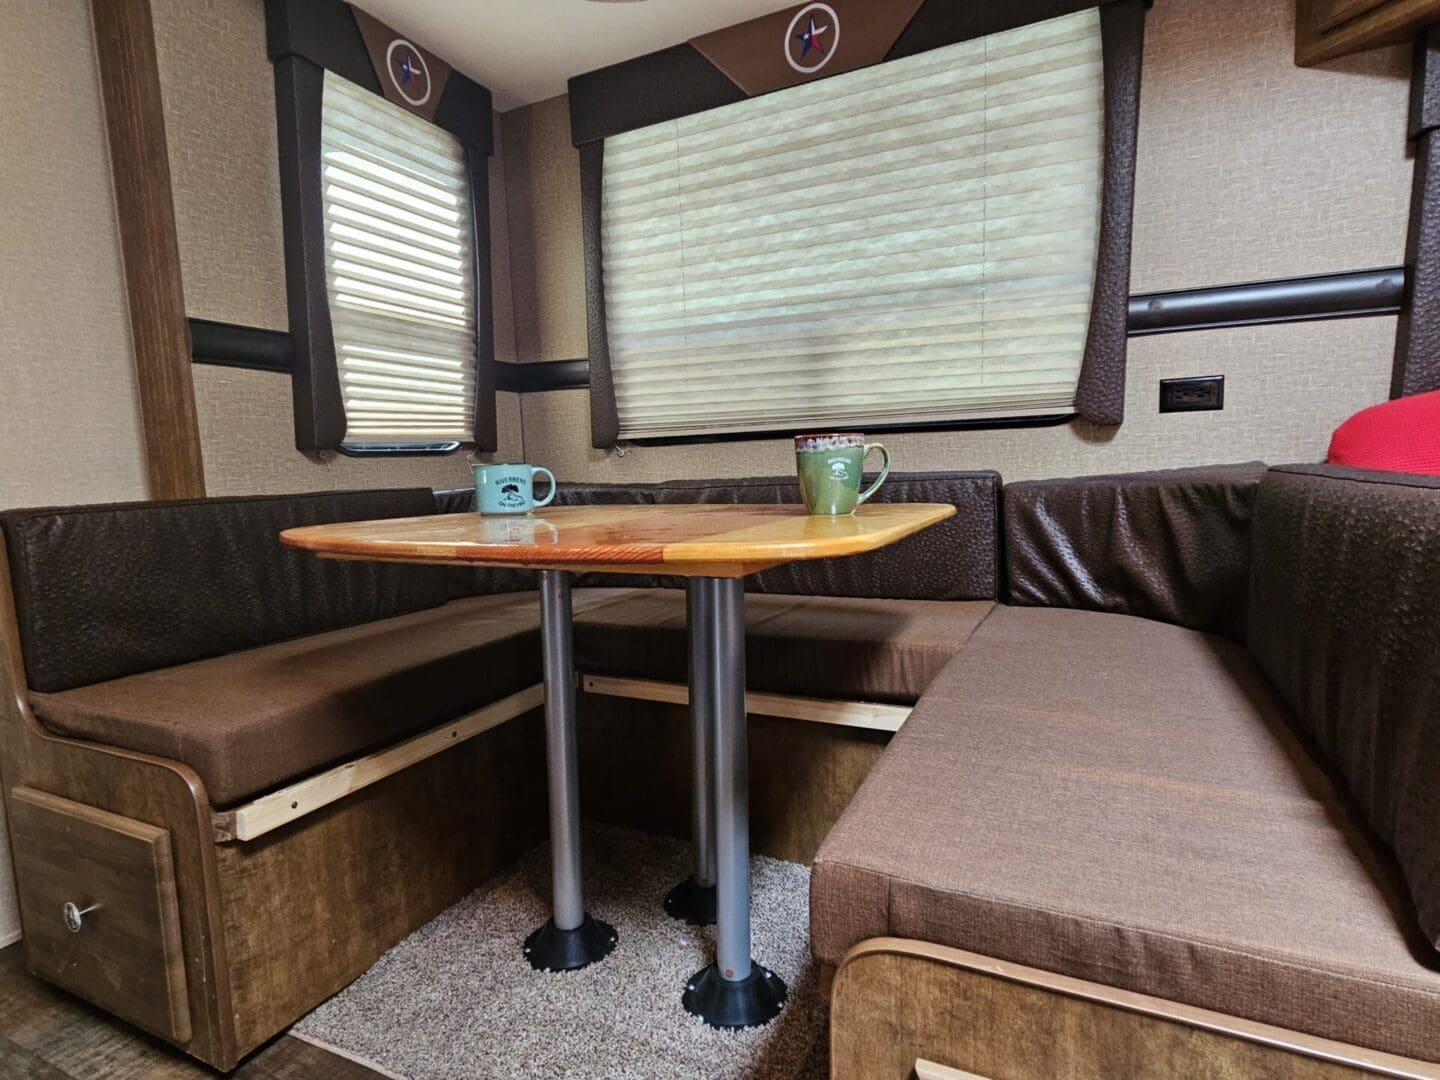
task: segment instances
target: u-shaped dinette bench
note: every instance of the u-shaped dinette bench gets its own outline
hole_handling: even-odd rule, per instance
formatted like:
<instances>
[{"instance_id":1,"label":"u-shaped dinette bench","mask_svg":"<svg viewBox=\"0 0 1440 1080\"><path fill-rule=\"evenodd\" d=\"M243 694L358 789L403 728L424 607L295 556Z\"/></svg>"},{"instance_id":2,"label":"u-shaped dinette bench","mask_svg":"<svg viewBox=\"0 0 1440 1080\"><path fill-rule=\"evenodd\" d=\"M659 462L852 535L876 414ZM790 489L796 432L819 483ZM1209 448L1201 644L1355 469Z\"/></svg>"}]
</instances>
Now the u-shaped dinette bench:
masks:
<instances>
[{"instance_id":1,"label":"u-shaped dinette bench","mask_svg":"<svg viewBox=\"0 0 1440 1080\"><path fill-rule=\"evenodd\" d=\"M1010 484L987 472L893 476L881 498L955 504L957 517L876 554L764 571L747 589L748 711L778 749L752 742L752 761L787 745L773 722L854 739L879 758L867 777L821 765L768 811L803 816L801 857L811 857L811 949L831 976L832 1075L843 1078L1161 1074L1266 1077L1440 1076L1440 852L1432 820L1440 786L1440 481L1324 467L1251 465ZM412 490L9 512L0 516L7 551L0 563L0 752L29 968L224 1069L293 1021L544 835L545 805L537 605L528 573L320 562L273 541L291 525L463 511L470 494ZM575 583L582 751L622 759L586 725L616 724L686 742L672 705L686 694L685 597L674 581L594 576ZM561 502L796 502L793 481L562 487ZM622 781L662 810L689 779L637 765L628 746ZM635 808L586 796L587 814L624 816ZM683 834L684 813L642 821Z\"/></svg>"},{"instance_id":2,"label":"u-shaped dinette bench","mask_svg":"<svg viewBox=\"0 0 1440 1080\"><path fill-rule=\"evenodd\" d=\"M0 571L7 693L0 747L30 969L224 1069L363 972L386 948L464 895L544 835L546 821L539 618L533 573L326 561L279 545L281 530L307 524L466 511L473 493L415 489L15 511L0 516L7 552ZM880 499L955 503L959 516L882 553L763 572L750 579L746 622L751 710L889 732L995 599L998 476L989 472L892 476ZM685 600L681 582L630 575L582 575L574 592L576 665L590 693L665 701L686 693ZM793 479L706 484L562 485L558 502L798 502ZM60 919L65 902L89 906L105 844L142 826L150 842L126 853L125 897L73 935ZM70 840L63 852L47 839L59 832Z\"/></svg>"}]
</instances>

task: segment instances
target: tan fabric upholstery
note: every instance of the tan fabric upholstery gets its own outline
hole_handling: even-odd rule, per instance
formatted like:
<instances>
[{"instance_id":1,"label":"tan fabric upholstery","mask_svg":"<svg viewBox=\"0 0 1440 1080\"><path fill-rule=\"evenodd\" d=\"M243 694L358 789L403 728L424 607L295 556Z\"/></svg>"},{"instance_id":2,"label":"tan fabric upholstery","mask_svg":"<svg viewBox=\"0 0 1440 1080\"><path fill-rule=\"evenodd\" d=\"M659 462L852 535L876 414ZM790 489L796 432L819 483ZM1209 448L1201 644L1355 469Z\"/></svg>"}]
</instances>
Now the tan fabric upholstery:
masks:
<instances>
[{"instance_id":1,"label":"tan fabric upholstery","mask_svg":"<svg viewBox=\"0 0 1440 1080\"><path fill-rule=\"evenodd\" d=\"M753 690L837 699L913 704L994 605L989 601L887 600L750 594L746 596L747 650L747 685ZM585 589L586 607L576 615L576 661L580 671L687 683L686 592L674 589Z\"/></svg>"},{"instance_id":2,"label":"tan fabric upholstery","mask_svg":"<svg viewBox=\"0 0 1440 1080\"><path fill-rule=\"evenodd\" d=\"M53 731L178 760L196 769L215 805L229 804L454 717L540 681L541 662L537 598L533 592L460 599L440 607L56 693L30 695L36 715Z\"/></svg>"},{"instance_id":3,"label":"tan fabric upholstery","mask_svg":"<svg viewBox=\"0 0 1440 1080\"><path fill-rule=\"evenodd\" d=\"M999 607L935 681L818 853L812 877L812 945L819 959L835 964L858 940L884 933L934 942L1260 1021L1429 1060L1440 1060L1440 976L1433 951L1417 930L1397 869L1290 728L1286 709L1239 645L1215 636L1124 615Z\"/></svg>"}]
</instances>

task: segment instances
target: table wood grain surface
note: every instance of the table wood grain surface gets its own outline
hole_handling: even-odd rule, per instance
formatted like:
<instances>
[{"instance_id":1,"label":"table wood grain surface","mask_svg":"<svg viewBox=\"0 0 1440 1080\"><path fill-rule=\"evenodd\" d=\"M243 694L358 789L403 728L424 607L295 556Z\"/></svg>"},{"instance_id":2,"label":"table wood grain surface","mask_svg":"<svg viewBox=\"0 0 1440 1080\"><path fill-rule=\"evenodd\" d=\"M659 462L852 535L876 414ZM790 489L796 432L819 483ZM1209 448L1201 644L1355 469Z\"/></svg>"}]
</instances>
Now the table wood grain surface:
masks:
<instances>
[{"instance_id":1,"label":"table wood grain surface","mask_svg":"<svg viewBox=\"0 0 1440 1080\"><path fill-rule=\"evenodd\" d=\"M507 517L467 513L340 523L294 528L281 533L282 543L329 558L393 562L450 564L629 573L664 573L682 576L739 577L788 562L852 555L881 549L956 514L951 504L889 503L861 506L852 516L813 516L800 505L691 504L675 505L626 504L545 508L532 514Z\"/></svg>"}]
</instances>

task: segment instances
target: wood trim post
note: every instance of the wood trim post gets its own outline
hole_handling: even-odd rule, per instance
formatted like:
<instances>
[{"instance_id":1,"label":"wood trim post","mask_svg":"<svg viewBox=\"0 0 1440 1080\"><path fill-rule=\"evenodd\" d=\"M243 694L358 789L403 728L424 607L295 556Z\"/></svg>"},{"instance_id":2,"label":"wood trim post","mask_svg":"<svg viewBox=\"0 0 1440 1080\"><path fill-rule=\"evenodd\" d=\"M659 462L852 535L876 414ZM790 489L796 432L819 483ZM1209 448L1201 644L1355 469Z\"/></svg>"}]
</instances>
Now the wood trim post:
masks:
<instances>
[{"instance_id":1,"label":"wood trim post","mask_svg":"<svg viewBox=\"0 0 1440 1080\"><path fill-rule=\"evenodd\" d=\"M158 66L149 0L91 0L127 291L151 497L157 499L203 497L205 490L201 444L191 368L189 331L186 315Z\"/></svg>"}]
</instances>

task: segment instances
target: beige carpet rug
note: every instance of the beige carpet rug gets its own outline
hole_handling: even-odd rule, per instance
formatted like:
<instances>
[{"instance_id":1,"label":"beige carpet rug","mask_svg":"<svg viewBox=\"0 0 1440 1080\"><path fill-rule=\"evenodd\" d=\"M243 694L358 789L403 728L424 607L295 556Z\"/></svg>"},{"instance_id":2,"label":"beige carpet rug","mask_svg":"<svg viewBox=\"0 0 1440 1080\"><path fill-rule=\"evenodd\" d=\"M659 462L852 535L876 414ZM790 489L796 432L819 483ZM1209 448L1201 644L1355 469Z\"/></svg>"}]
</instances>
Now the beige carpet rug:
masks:
<instances>
[{"instance_id":1,"label":"beige carpet rug","mask_svg":"<svg viewBox=\"0 0 1440 1080\"><path fill-rule=\"evenodd\" d=\"M619 945L603 962L577 972L544 975L531 969L521 953L521 941L548 916L548 848L541 848L390 950L368 973L297 1024L293 1033L325 1043L409 1080L544 1077L663 1080L667 1078L822 1078L827 1074L826 1017L808 944L808 868L757 856L752 865L754 956L785 979L791 994L780 1016L763 1028L737 1032L713 1030L684 1011L679 1001L685 980L712 958L713 930L674 922L660 908L667 889L689 872L689 846L671 839L599 825L587 827L583 838L588 909L617 928Z\"/></svg>"}]
</instances>

